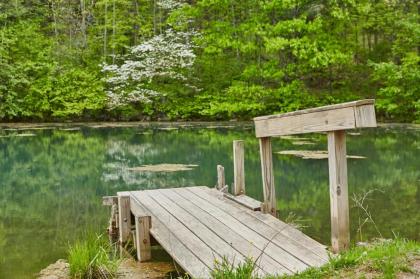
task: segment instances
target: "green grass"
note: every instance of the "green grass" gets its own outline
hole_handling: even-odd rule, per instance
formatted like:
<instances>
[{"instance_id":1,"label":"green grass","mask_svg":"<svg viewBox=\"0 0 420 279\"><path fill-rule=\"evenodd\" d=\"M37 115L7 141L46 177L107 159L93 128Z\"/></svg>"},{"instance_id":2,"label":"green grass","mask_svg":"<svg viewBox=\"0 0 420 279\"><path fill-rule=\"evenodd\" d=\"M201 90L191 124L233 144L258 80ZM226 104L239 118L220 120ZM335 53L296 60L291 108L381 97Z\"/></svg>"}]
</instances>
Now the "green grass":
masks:
<instances>
[{"instance_id":1,"label":"green grass","mask_svg":"<svg viewBox=\"0 0 420 279\"><path fill-rule=\"evenodd\" d=\"M411 261L414 259L420 260L420 243L401 239L396 239L392 240L383 240L374 242L364 247L355 247L335 257L331 257L329 263L319 268L311 268L302 273L288 276L270 277L264 279L295 278L293 279L314 278L363 278L367 277L384 278L395 278L399 272L414 272L411 268ZM225 262L218 264L212 272L213 278L232 278L236 279L255 278L253 270L254 270L255 264L252 260L248 260L243 264L235 269L232 264Z\"/></svg>"},{"instance_id":2,"label":"green grass","mask_svg":"<svg viewBox=\"0 0 420 279\"><path fill-rule=\"evenodd\" d=\"M237 265L228 261L225 256L220 263L217 259L215 262L214 268L211 272L212 278L217 279L233 278L240 279L252 278L255 276L253 275L255 268L255 263L252 259L248 258L245 262Z\"/></svg>"},{"instance_id":3,"label":"green grass","mask_svg":"<svg viewBox=\"0 0 420 279\"><path fill-rule=\"evenodd\" d=\"M68 256L68 261L70 265L70 273L72 278L81 279L114 278L117 267L118 267L119 261L115 251L107 239L102 235L88 234L87 237L82 240L78 241L73 245L70 246Z\"/></svg>"}]
</instances>

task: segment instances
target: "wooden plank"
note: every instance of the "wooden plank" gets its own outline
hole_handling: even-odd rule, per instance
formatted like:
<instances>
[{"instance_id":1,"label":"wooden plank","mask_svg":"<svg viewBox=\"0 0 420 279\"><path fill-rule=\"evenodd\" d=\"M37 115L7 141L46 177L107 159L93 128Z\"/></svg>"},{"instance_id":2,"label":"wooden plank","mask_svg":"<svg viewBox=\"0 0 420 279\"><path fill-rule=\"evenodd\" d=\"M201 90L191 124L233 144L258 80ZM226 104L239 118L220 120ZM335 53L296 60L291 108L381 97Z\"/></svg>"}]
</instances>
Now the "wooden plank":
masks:
<instances>
[{"instance_id":1,"label":"wooden plank","mask_svg":"<svg viewBox=\"0 0 420 279\"><path fill-rule=\"evenodd\" d=\"M328 260L327 250L326 252L327 247L306 235L304 233L293 227L288 225L279 219L269 214L264 214L260 212L255 212L241 211L241 216L244 213L250 215L254 218L256 218L267 225L287 236L294 241L306 247L323 259ZM240 206L236 205L225 199L223 194L215 191L211 191L208 187L202 186L197 186L195 187L191 187L191 189L200 188L221 201L225 203L231 204L240 210ZM234 216L242 220L247 217L238 216Z\"/></svg>"},{"instance_id":2,"label":"wooden plank","mask_svg":"<svg viewBox=\"0 0 420 279\"><path fill-rule=\"evenodd\" d=\"M328 158L329 172L330 194L331 226L331 230L332 250L337 253L346 249L349 247L350 238L349 227L349 213L348 196L347 173L346 148L346 136L345 131L328 132Z\"/></svg>"},{"instance_id":3,"label":"wooden plank","mask_svg":"<svg viewBox=\"0 0 420 279\"><path fill-rule=\"evenodd\" d=\"M254 211L260 211L261 209L261 202L250 197L245 195L241 195L235 196L228 193L224 193L224 197L225 197L245 207Z\"/></svg>"},{"instance_id":4,"label":"wooden plank","mask_svg":"<svg viewBox=\"0 0 420 279\"><path fill-rule=\"evenodd\" d=\"M155 222L153 217L157 218L166 228L172 232L181 242L209 268L212 268L215 260L221 261L221 257L217 254L215 254L213 250L196 235L187 227L183 224L169 211L164 208L159 204L151 197L147 191L142 191L140 192L132 192L140 203L149 210L151 215L153 219L153 223Z\"/></svg>"},{"instance_id":5,"label":"wooden plank","mask_svg":"<svg viewBox=\"0 0 420 279\"><path fill-rule=\"evenodd\" d=\"M226 200L222 194L216 191L212 191L206 187L190 187L189 190L195 193L196 192L208 201L214 204L222 210L229 210L229 213L235 218L251 228L265 237L270 238L278 232L282 232L279 240L277 237L273 240L281 246L289 243L297 246L301 252L305 254L304 258L311 253L315 254L318 258L311 257L308 261L308 263L316 264L318 259L322 260L317 263L320 265L327 262L329 258L325 246L312 239L298 230L290 226L278 219L268 214L264 214L260 212L256 212L245 210L245 211L238 205L229 200ZM235 209L228 207L232 205ZM212 196L216 199L213 199L209 196ZM259 219L257 223L255 219Z\"/></svg>"},{"instance_id":6,"label":"wooden plank","mask_svg":"<svg viewBox=\"0 0 420 279\"><path fill-rule=\"evenodd\" d=\"M192 202L187 198L174 189L162 189L161 193L176 203L181 207L193 215L207 227L219 236L233 248L240 252L245 257L249 257L255 260L257 265L263 270L272 275L279 274L290 274L290 271L288 270L279 263L264 253L263 250L259 249L249 240L238 234L216 218Z\"/></svg>"},{"instance_id":7,"label":"wooden plank","mask_svg":"<svg viewBox=\"0 0 420 279\"><path fill-rule=\"evenodd\" d=\"M151 226L151 217L149 216L136 216L135 220L136 234L135 240L137 252L137 257L140 262L142 262L147 261L151 259L151 248L150 233L149 233Z\"/></svg>"},{"instance_id":8,"label":"wooden plank","mask_svg":"<svg viewBox=\"0 0 420 279\"><path fill-rule=\"evenodd\" d=\"M226 184L225 180L225 176L224 167L221 165L217 165L217 189L219 190L223 189L223 188Z\"/></svg>"},{"instance_id":9,"label":"wooden plank","mask_svg":"<svg viewBox=\"0 0 420 279\"><path fill-rule=\"evenodd\" d=\"M375 112L374 107L373 105L364 105L356 107L355 111L356 127L377 127Z\"/></svg>"},{"instance_id":10,"label":"wooden plank","mask_svg":"<svg viewBox=\"0 0 420 279\"><path fill-rule=\"evenodd\" d=\"M214 258L212 264L216 259L219 260L224 257L236 265L246 262L245 259L241 253L234 249L220 237L202 223L202 222L189 212L184 209L163 194L163 190L146 190L145 192L157 203L171 213L174 218L175 218L191 231L195 235L212 250L212 254ZM263 275L266 273L257 268L256 269L256 274Z\"/></svg>"},{"instance_id":11,"label":"wooden plank","mask_svg":"<svg viewBox=\"0 0 420 279\"><path fill-rule=\"evenodd\" d=\"M258 117L254 119L256 134L257 137L266 137L318 132L323 132L368 127L376 127L376 121L373 100L364 100L357 102L353 102L299 111L277 115Z\"/></svg>"},{"instance_id":12,"label":"wooden plank","mask_svg":"<svg viewBox=\"0 0 420 279\"><path fill-rule=\"evenodd\" d=\"M245 179L244 158L244 141L240 140L237 140L233 141L233 150L234 172L234 180L233 195L238 195L245 194Z\"/></svg>"},{"instance_id":13,"label":"wooden plank","mask_svg":"<svg viewBox=\"0 0 420 279\"><path fill-rule=\"evenodd\" d=\"M196 192L188 187L189 188L177 188L176 191L181 195L191 200L195 204L213 216L240 235L254 243L257 248L264 250L266 254L284 266L284 267L293 272L298 272L304 270L309 266L299 259L274 243L272 239L275 235L267 238L261 235L248 226L254 226L254 224L244 224L232 216L232 212L227 212L233 208L229 207L222 203L218 204L216 207L206 199L197 195ZM207 195L203 190L200 194Z\"/></svg>"},{"instance_id":14,"label":"wooden plank","mask_svg":"<svg viewBox=\"0 0 420 279\"><path fill-rule=\"evenodd\" d=\"M374 99L363 99L365 100L360 100L342 103L330 105L323 106L319 107L300 110L295 111L281 114L272 115L256 117L254 119L255 121L271 119L276 119L285 117L305 114L324 111L339 109L350 107L355 107L367 105L374 105L375 101Z\"/></svg>"},{"instance_id":15,"label":"wooden plank","mask_svg":"<svg viewBox=\"0 0 420 279\"><path fill-rule=\"evenodd\" d=\"M210 278L210 269L187 247L180 240L177 236L166 227L166 225L153 215L148 209L143 206L136 196L139 192L134 192L130 195L132 203L132 209L134 214L149 214L153 221L153 225L149 232L156 240L180 266L194 278Z\"/></svg>"},{"instance_id":16,"label":"wooden plank","mask_svg":"<svg viewBox=\"0 0 420 279\"><path fill-rule=\"evenodd\" d=\"M354 113L354 108L350 107L340 109L309 113L307 114L295 115L287 117L283 117L278 119L274 118L266 120L255 121L256 137L266 137L297 134L328 131L350 129L356 128Z\"/></svg>"},{"instance_id":17,"label":"wooden plank","mask_svg":"<svg viewBox=\"0 0 420 279\"><path fill-rule=\"evenodd\" d=\"M112 206L113 204L117 204L118 202L118 197L116 196L106 196L102 197L102 205L107 206Z\"/></svg>"},{"instance_id":18,"label":"wooden plank","mask_svg":"<svg viewBox=\"0 0 420 279\"><path fill-rule=\"evenodd\" d=\"M273 170L271 141L269 137L259 138L260 152L261 162L262 176L263 188L264 200L262 210L265 213L269 213L273 215L273 216L277 216L277 203L275 191L275 187Z\"/></svg>"},{"instance_id":19,"label":"wooden plank","mask_svg":"<svg viewBox=\"0 0 420 279\"><path fill-rule=\"evenodd\" d=\"M131 222L130 201L130 196L124 196L119 194L118 197L118 210L119 232L119 239L120 245L122 245L128 241L130 235L131 229Z\"/></svg>"}]
</instances>

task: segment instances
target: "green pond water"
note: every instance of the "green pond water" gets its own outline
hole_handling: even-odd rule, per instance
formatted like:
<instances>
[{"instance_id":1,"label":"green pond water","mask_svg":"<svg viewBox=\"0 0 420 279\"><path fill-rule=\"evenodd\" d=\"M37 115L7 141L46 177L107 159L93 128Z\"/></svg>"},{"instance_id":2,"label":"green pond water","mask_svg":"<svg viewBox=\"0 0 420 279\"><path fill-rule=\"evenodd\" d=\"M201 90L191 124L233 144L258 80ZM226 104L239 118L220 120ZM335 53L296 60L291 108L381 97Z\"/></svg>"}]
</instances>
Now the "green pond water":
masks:
<instances>
[{"instance_id":1,"label":"green pond water","mask_svg":"<svg viewBox=\"0 0 420 279\"><path fill-rule=\"evenodd\" d=\"M112 195L121 190L148 189L197 185L215 186L216 180L216 165L221 164L225 167L228 184L232 184L232 140L245 139L246 190L248 195L258 199L262 199L262 191L258 143L251 125L247 124L225 127L213 124L209 129L202 124L171 129L157 125L127 127L77 126L72 129L55 128L51 129L0 129L0 278L33 278L38 271L58 259L65 257L68 246L88 230L104 232L107 224L109 209L101 205L101 196ZM347 136L347 149L349 155L365 156L365 159L348 159L349 190L350 194L351 235L352 241L364 241L377 237L391 237L395 235L420 241L420 126L397 126L362 130ZM327 160L304 159L288 155L273 154L279 214L281 219L292 221L301 225L305 233L325 244L329 244L330 234L330 222ZM273 152L288 150L326 150L326 134L300 136L306 139L280 138L273 139ZM162 163L197 164L194 170L168 173L135 172L128 168L144 165ZM355 199L367 194L364 204L376 225L366 219L366 213L355 205Z\"/></svg>"}]
</instances>

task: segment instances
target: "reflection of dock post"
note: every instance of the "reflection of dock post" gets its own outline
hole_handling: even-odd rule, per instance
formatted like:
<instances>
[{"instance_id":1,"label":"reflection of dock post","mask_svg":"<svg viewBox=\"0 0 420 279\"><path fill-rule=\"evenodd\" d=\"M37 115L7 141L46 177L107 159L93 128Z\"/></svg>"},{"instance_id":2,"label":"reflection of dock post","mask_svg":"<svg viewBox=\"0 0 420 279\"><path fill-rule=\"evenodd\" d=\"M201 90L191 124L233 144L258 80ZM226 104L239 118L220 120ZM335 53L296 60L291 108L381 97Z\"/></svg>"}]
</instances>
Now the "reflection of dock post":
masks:
<instances>
[{"instance_id":1,"label":"reflection of dock post","mask_svg":"<svg viewBox=\"0 0 420 279\"><path fill-rule=\"evenodd\" d=\"M233 142L233 150L234 172L234 180L233 195L236 195L234 196L245 194L245 179L244 158L244 141L242 140L236 140L234 141Z\"/></svg>"}]
</instances>

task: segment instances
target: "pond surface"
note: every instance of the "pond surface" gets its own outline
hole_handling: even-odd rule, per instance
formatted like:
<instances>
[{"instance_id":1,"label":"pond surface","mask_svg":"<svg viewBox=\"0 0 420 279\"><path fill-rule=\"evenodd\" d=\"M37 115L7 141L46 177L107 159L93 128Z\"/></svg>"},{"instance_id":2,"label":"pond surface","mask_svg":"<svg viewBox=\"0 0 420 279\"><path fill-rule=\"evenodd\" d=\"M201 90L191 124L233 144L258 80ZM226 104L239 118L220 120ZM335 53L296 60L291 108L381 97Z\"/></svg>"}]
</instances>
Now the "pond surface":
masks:
<instances>
[{"instance_id":1,"label":"pond surface","mask_svg":"<svg viewBox=\"0 0 420 279\"><path fill-rule=\"evenodd\" d=\"M258 144L250 124L206 127L202 125L185 126L172 128L164 127L155 124L130 127L107 127L103 125L44 129L0 129L0 278L32 278L36 272L60 258L65 257L68 245L89 230L104 232L110 210L101 205L101 196L112 195L121 190L147 189L199 185L213 186L216 182L216 165L221 164L225 167L228 184L233 183L232 140L243 139L246 147L245 160L247 194L258 199L262 199L262 192ZM398 236L420 240L420 126L389 126L373 129L365 129L348 135L347 154L367 157L363 159L348 159L351 226L351 241L364 241L377 237L389 237ZM280 218L299 225L305 233L325 244L329 244L330 234L330 222L327 159L305 159L289 155L273 154L278 205ZM277 138L273 140L273 152L292 150L326 150L326 135L318 134L295 138ZM199 165L191 170L175 172L136 172L136 167L163 163ZM356 205L361 202L372 218L367 220L366 212Z\"/></svg>"}]
</instances>

